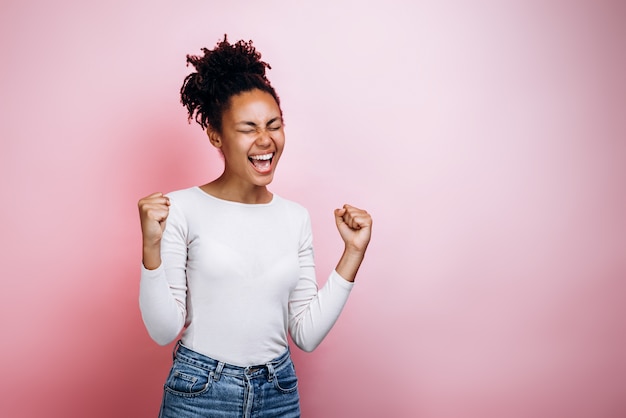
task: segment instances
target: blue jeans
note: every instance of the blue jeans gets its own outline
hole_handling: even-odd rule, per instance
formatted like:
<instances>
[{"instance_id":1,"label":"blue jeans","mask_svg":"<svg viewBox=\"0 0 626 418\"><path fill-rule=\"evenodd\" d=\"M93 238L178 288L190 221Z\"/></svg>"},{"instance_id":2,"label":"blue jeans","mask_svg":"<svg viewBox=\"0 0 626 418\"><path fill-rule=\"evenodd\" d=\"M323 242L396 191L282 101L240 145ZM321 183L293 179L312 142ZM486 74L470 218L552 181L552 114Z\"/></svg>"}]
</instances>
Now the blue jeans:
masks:
<instances>
[{"instance_id":1,"label":"blue jeans","mask_svg":"<svg viewBox=\"0 0 626 418\"><path fill-rule=\"evenodd\" d=\"M174 362L164 387L164 393L159 418L191 418L208 417L231 418L268 418L273 417L300 418L299 394L297 388L298 383L288 349L279 357L263 365L246 367L241 367L223 363L189 349L178 342L174 351Z\"/></svg>"}]
</instances>

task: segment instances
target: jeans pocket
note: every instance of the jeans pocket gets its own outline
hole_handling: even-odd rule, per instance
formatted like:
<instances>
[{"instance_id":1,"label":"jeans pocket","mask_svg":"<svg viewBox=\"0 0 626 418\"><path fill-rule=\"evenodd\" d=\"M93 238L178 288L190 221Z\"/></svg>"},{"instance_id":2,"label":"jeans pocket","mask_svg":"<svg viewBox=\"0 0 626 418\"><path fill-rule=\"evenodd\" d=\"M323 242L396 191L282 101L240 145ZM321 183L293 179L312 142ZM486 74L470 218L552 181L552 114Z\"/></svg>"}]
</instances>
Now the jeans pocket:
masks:
<instances>
[{"instance_id":1,"label":"jeans pocket","mask_svg":"<svg viewBox=\"0 0 626 418\"><path fill-rule=\"evenodd\" d=\"M184 362L175 361L165 384L165 390L170 393L181 396L191 397L199 395L205 392L209 389L212 379L212 373L207 370L193 366Z\"/></svg>"},{"instance_id":2,"label":"jeans pocket","mask_svg":"<svg viewBox=\"0 0 626 418\"><path fill-rule=\"evenodd\" d=\"M298 385L298 381L293 364L290 362L289 364L279 370L276 371L274 377L274 385L279 392L288 393L293 392L297 390Z\"/></svg>"}]
</instances>

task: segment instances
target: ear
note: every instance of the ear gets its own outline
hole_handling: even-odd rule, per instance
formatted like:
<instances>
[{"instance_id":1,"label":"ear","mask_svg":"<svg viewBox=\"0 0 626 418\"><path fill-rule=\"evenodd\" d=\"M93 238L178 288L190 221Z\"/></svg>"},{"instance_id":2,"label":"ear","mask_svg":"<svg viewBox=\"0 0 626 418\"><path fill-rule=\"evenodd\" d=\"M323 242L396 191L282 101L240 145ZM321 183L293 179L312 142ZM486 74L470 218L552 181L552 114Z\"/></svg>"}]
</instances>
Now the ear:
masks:
<instances>
[{"instance_id":1,"label":"ear","mask_svg":"<svg viewBox=\"0 0 626 418\"><path fill-rule=\"evenodd\" d=\"M209 126L207 129L207 134L212 145L216 147L217 148L221 148L222 144L220 134L211 127Z\"/></svg>"}]
</instances>

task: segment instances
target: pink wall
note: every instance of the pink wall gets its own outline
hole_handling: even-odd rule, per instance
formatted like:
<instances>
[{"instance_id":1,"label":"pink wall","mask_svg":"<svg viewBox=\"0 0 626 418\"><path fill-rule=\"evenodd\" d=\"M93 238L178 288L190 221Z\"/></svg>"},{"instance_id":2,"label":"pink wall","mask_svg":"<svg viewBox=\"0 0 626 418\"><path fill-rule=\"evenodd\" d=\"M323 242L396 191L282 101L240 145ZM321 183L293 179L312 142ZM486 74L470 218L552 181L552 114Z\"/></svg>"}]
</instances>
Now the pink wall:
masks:
<instances>
[{"instance_id":1,"label":"pink wall","mask_svg":"<svg viewBox=\"0 0 626 418\"><path fill-rule=\"evenodd\" d=\"M621 1L416 1L359 2L323 0L312 6L296 6L297 2L193 1L84 2L82 0L3 2L0 8L0 137L2 302L0 306L1 344L0 415L6 417L155 417L171 352L151 342L141 323L137 302L140 239L136 200L155 190L167 191L205 182L220 170L219 159L198 127L188 125L177 94L185 73L184 55L214 44L225 31L234 39L252 39L274 68L269 74L283 99L288 143L273 190L308 206L314 221L320 282L339 256L340 242L332 221L332 209L346 201L368 208L375 218L374 240L346 311L327 340L313 354L296 353L305 417L421 417L428 418L575 417L625 417L626 413L626 57L626 8Z\"/></svg>"}]
</instances>

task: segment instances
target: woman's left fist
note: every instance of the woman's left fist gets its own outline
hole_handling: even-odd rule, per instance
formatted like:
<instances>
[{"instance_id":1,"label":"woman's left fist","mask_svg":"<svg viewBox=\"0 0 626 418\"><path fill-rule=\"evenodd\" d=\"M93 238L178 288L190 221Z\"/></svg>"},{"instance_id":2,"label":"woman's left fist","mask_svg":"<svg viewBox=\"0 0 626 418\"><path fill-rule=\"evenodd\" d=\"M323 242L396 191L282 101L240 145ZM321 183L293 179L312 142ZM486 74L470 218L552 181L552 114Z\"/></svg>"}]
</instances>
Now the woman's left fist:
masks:
<instances>
[{"instance_id":1,"label":"woman's left fist","mask_svg":"<svg viewBox=\"0 0 626 418\"><path fill-rule=\"evenodd\" d=\"M367 247L371 237L372 218L367 211L346 204L340 209L335 209L334 213L338 230L346 246L346 249L353 250L364 253Z\"/></svg>"}]
</instances>

